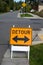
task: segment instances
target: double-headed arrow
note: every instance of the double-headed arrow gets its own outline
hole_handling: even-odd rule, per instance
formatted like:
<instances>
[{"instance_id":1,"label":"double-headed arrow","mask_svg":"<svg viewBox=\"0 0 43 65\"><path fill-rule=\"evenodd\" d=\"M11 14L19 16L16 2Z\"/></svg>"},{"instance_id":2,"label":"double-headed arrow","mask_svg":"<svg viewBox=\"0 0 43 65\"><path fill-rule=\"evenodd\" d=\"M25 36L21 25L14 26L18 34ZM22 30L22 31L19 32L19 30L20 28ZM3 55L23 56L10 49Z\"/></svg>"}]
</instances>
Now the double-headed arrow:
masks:
<instances>
[{"instance_id":1,"label":"double-headed arrow","mask_svg":"<svg viewBox=\"0 0 43 65\"><path fill-rule=\"evenodd\" d=\"M15 40L17 42L19 40L23 40L24 42L24 43L28 41L29 40L25 35L24 38L18 38L18 36L14 37L13 40Z\"/></svg>"}]
</instances>

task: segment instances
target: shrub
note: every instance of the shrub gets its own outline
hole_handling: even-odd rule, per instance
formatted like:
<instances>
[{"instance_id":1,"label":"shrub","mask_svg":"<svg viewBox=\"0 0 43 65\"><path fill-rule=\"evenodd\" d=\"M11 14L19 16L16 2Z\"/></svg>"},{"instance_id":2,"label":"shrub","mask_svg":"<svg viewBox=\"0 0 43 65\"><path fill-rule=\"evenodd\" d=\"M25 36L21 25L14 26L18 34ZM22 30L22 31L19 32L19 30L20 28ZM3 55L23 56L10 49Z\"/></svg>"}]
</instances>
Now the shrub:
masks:
<instances>
[{"instance_id":1,"label":"shrub","mask_svg":"<svg viewBox=\"0 0 43 65\"><path fill-rule=\"evenodd\" d=\"M10 7L8 5L6 8L6 12L9 12L10 11Z\"/></svg>"},{"instance_id":2,"label":"shrub","mask_svg":"<svg viewBox=\"0 0 43 65\"><path fill-rule=\"evenodd\" d=\"M42 9L39 13L38 11L32 12L32 13L37 15L41 17L43 17L43 11Z\"/></svg>"},{"instance_id":3,"label":"shrub","mask_svg":"<svg viewBox=\"0 0 43 65\"><path fill-rule=\"evenodd\" d=\"M43 10L37 13L37 14L42 17L43 17Z\"/></svg>"}]
</instances>

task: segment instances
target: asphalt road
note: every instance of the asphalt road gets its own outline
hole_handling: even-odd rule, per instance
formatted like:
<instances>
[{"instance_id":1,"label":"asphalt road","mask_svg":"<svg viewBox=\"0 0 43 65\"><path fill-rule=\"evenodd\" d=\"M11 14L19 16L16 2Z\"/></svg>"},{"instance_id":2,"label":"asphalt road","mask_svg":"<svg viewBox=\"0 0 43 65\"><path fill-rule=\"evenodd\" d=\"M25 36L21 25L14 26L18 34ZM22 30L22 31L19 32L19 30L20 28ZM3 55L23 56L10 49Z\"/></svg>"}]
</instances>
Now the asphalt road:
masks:
<instances>
[{"instance_id":1,"label":"asphalt road","mask_svg":"<svg viewBox=\"0 0 43 65\"><path fill-rule=\"evenodd\" d=\"M38 29L43 28L43 19L35 19L37 20L33 19L27 19L23 18L25 19L21 18L17 18L17 17L18 12L17 11L15 12L9 12L4 14L0 14L0 65L1 65L1 62L4 54L8 47L8 43L10 36L10 29L14 24L16 28L17 27L28 27L30 25L33 29L34 30L40 30Z\"/></svg>"}]
</instances>

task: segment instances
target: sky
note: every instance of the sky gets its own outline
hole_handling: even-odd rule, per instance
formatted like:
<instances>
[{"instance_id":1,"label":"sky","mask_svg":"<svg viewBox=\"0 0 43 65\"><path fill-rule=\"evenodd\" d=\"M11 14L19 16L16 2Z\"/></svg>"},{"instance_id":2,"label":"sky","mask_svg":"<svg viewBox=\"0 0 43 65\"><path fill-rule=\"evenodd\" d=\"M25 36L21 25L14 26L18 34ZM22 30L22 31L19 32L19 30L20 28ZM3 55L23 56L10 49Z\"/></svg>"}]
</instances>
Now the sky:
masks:
<instances>
[{"instance_id":1,"label":"sky","mask_svg":"<svg viewBox=\"0 0 43 65\"><path fill-rule=\"evenodd\" d=\"M20 0L15 0L13 1L19 2ZM21 1L25 2L25 0L21 0Z\"/></svg>"}]
</instances>

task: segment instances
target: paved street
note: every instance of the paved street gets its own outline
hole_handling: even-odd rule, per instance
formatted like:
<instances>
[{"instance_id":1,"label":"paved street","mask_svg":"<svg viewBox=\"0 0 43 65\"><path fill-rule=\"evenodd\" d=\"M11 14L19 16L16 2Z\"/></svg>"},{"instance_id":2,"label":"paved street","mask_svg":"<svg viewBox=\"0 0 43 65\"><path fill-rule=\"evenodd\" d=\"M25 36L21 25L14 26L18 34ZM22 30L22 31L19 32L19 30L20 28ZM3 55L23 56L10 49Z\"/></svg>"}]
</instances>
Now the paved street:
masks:
<instances>
[{"instance_id":1,"label":"paved street","mask_svg":"<svg viewBox=\"0 0 43 65\"><path fill-rule=\"evenodd\" d=\"M9 40L10 34L9 36L10 32L10 28L14 25L16 26L14 27L28 27L30 25L31 26L33 30L40 30L40 28L43 28L43 19L29 19L21 18L17 18L18 12L18 11L14 12L9 12L4 14L0 14L0 65L1 65L1 64L4 54L6 51L8 47Z\"/></svg>"}]
</instances>

